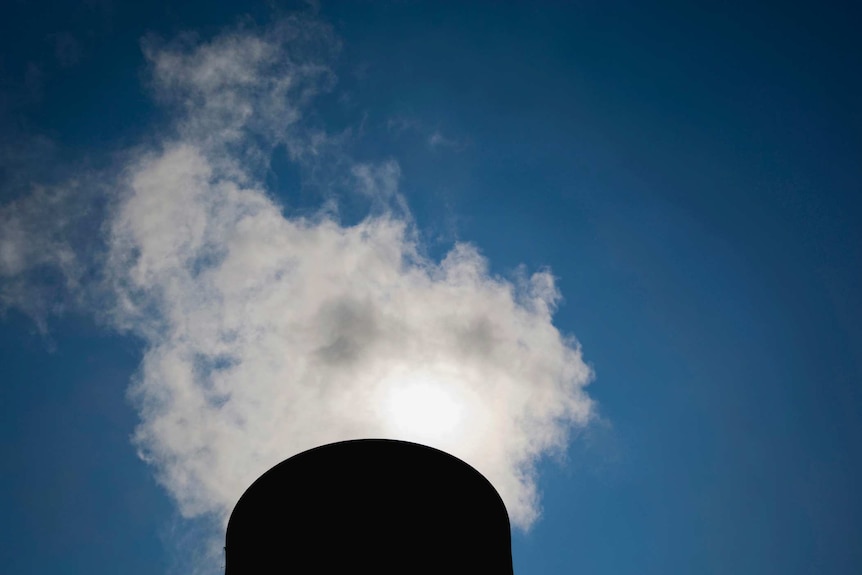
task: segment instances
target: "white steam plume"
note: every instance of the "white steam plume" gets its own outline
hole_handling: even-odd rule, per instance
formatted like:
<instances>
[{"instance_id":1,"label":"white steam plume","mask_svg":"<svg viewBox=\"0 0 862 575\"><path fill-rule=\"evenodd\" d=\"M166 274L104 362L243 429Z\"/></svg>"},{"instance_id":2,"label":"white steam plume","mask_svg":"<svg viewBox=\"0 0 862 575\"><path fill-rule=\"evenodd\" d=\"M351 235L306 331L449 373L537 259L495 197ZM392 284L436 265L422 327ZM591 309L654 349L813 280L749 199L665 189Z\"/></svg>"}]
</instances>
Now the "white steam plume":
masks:
<instances>
[{"instance_id":1,"label":"white steam plume","mask_svg":"<svg viewBox=\"0 0 862 575\"><path fill-rule=\"evenodd\" d=\"M456 244L441 262L423 257L413 226L402 206L345 227L326 211L314 217L291 217L262 186L258 175L272 146L285 143L297 163L314 158L321 136L302 129L303 110L334 78L319 55L335 43L324 26L291 20L264 30L238 29L206 42L144 43L156 95L178 112L174 131L148 150L130 152L112 198L101 284L117 302L108 314L113 325L144 339L146 352L131 392L141 414L134 441L186 517L209 515L224 521L243 490L263 471L288 456L324 443L358 437L386 437L412 440L439 447L471 463L498 487L515 525L527 529L540 514L534 468L540 456L565 447L571 427L587 423L593 405L582 389L591 377L576 343L556 330L551 319L559 295L549 271L507 281L489 274L487 263L471 245ZM377 165L352 163L344 173L358 192L399 207L398 164L390 160ZM3 270L15 268L17 254L4 250Z\"/></svg>"}]
</instances>

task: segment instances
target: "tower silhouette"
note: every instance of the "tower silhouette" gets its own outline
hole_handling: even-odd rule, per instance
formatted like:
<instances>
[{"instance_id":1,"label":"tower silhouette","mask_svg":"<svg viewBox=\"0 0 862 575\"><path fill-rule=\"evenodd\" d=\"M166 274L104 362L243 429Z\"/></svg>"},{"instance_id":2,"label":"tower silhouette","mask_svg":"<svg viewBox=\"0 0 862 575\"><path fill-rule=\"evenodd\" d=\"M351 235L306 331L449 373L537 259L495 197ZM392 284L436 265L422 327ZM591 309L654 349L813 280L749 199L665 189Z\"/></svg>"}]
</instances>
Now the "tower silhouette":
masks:
<instances>
[{"instance_id":1,"label":"tower silhouette","mask_svg":"<svg viewBox=\"0 0 862 575\"><path fill-rule=\"evenodd\" d=\"M510 524L503 501L488 480L468 464L440 450L404 441L369 439L334 443L306 451L288 459L266 472L248 488L236 505L229 520L226 536L226 575L303 574L344 574L356 572L386 574L512 575Z\"/></svg>"}]
</instances>

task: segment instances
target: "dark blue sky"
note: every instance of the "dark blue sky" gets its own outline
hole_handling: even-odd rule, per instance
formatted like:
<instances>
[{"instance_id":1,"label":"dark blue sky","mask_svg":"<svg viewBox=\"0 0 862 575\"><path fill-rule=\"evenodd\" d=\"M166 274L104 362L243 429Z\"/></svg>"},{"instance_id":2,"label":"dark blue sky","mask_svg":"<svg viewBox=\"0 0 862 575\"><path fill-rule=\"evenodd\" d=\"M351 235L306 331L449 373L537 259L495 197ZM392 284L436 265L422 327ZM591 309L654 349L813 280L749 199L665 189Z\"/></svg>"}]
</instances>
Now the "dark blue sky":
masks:
<instances>
[{"instance_id":1,"label":"dark blue sky","mask_svg":"<svg viewBox=\"0 0 862 575\"><path fill-rule=\"evenodd\" d=\"M862 14L850 3L717 3L535 2L531 3L323 2L318 14L342 41L334 69L339 83L313 108L319 122L333 132L352 129L351 153L358 159L395 158L401 167L401 187L433 257L444 254L456 239L472 242L487 256L495 273L551 267L564 297L554 325L577 338L597 377L588 389L603 418L576 434L565 459L542 462L543 517L528 534L514 534L515 572L521 575L563 573L812 573L862 573L862 418L862 306L862 238L859 231L862 185L862 47L857 28ZM195 537L128 442L138 418L124 393L142 357L139 342L103 329L81 310L50 317L46 336L23 314L10 308L0 322L0 456L1 570L7 573L155 573L175 564L173 540ZM304 6L209 3L129 7L98 1L77 3L9 2L0 29L0 198L5 203L25 193L25 183L61 179L77 166L106 164L112 151L137 143L168 119L147 93L140 39L149 33L168 38L192 29L206 39L244 16L261 23ZM322 200L278 149L267 181L288 209L308 209ZM361 217L363 205L344 197L345 219Z\"/></svg>"}]
</instances>

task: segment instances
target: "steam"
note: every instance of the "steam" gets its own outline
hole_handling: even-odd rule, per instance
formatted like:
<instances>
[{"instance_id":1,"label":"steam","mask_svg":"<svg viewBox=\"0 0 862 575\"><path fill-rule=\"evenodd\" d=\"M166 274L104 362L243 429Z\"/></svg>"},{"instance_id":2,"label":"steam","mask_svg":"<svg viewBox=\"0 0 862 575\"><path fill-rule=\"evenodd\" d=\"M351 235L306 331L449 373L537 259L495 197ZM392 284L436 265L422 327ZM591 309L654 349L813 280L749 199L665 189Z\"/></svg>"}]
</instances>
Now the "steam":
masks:
<instances>
[{"instance_id":1,"label":"steam","mask_svg":"<svg viewBox=\"0 0 862 575\"><path fill-rule=\"evenodd\" d=\"M149 89L176 116L171 129L152 145L127 152L111 193L97 287L114 302L104 316L112 327L142 338L146 351L130 392L141 418L133 441L185 517L209 516L224 522L244 489L266 469L289 456L323 443L359 437L386 437L413 440L438 447L466 460L489 478L502 495L514 524L527 530L541 513L535 475L538 458L565 447L571 428L588 422L592 403L583 390L591 376L575 341L556 330L551 318L560 297L549 270L507 280L490 274L487 261L470 244L456 244L440 262L424 257L416 230L397 190L400 171L395 160L359 165L343 155L332 163L355 191L390 207L347 227L331 209L302 217L289 214L260 182L270 151L284 144L295 163L320 165L328 137L307 127L305 116L317 93L330 88L335 79L326 64L338 45L325 25L290 19L267 29L238 28L203 43L186 37L168 44L149 38L143 44L152 78ZM4 229L0 265L7 286L24 260L18 248L40 236L38 226ZM42 238L44 245L60 245L56 257L72 268L77 258L60 239Z\"/></svg>"}]
</instances>

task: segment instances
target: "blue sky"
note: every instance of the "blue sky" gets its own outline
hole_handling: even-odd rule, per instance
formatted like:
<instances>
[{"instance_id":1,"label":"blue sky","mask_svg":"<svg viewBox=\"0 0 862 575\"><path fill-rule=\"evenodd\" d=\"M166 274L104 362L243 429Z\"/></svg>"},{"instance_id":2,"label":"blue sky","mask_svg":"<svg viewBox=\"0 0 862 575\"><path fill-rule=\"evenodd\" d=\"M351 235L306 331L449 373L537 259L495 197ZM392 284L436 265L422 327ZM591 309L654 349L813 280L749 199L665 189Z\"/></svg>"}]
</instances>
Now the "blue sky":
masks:
<instances>
[{"instance_id":1,"label":"blue sky","mask_svg":"<svg viewBox=\"0 0 862 575\"><path fill-rule=\"evenodd\" d=\"M185 448L196 455L209 446L269 436L240 433L211 414L242 396L240 415L259 401L282 405L267 393L310 381L304 371L265 371L257 350L197 327L213 308L226 315L240 309L206 299L216 285L223 302L240 279L259 277L226 269L243 213L262 213L254 229L265 239L236 265L289 253L317 283L261 283L273 310L300 326L319 289L340 304L321 308L326 325L296 332L348 344L376 307L351 307L353 301L385 301L365 284L390 281L408 342L445 358L427 369L469 406L504 397L488 414L488 434L473 436L473 419L456 428L455 445L481 439L534 473L540 502L517 507L528 528L514 530L515 573L858 573L862 567L860 324L862 93L858 9L846 4L539 3L323 2L319 7L276 3L195 3L130 7L106 2L9 4L0 35L0 273L2 364L0 507L3 513L0 565L5 573L215 572L204 551L234 484L235 450L184 466L173 462ZM222 91L204 86L205 47L221 46L229 56L236 38L276 49L275 62L256 68L246 90L237 71L237 106L214 108ZM193 364L197 385L218 391L189 433L198 443L177 446L160 418L159 398L179 396L169 370ZM424 352L389 350L384 328L359 375L426 369ZM476 315L480 345L456 361L438 320L457 308ZM342 421L334 408L346 395L323 395L319 403L296 403L337 435L377 429L378 419ZM192 224L191 212L205 219L205 245L185 267L159 267L186 248L187 237L166 249L144 235L164 238ZM530 490L508 467L477 458L514 502ZM300 424L281 429L285 451L331 436ZM518 364L536 368L517 373L496 355L509 339L527 344ZM289 339L290 329L269 358L305 361L311 353ZM404 270L374 256L394 246L419 259ZM463 243L479 250L459 257L467 280L440 263ZM313 242L292 224L307 216L314 238L340 237L344 250ZM242 391L229 387L244 372L279 384ZM375 238L368 266L346 267L366 236ZM229 333L254 333L272 326L248 311L248 321ZM308 101L270 81L282 77L309 89ZM499 387L489 396L471 378L485 374ZM200 271L225 273L224 283L199 283ZM251 121L231 115L246 101L256 105ZM266 108L262 93L284 97L290 105ZM237 201L214 181L248 188ZM541 290L551 276L561 299ZM381 222L407 226L406 239ZM198 196L178 193L200 184ZM182 418L199 412L182 404ZM297 64L284 72L280 57ZM278 124L296 110L298 121Z\"/></svg>"}]
</instances>

